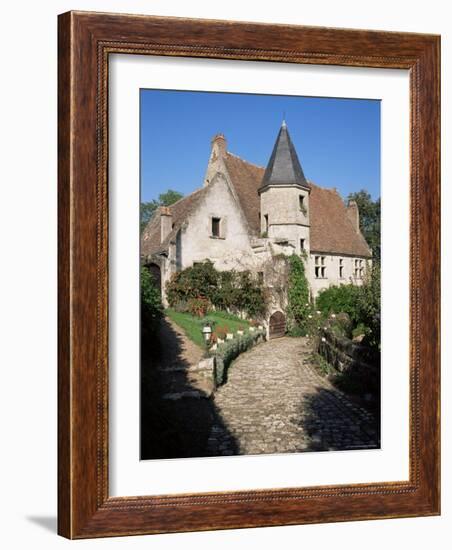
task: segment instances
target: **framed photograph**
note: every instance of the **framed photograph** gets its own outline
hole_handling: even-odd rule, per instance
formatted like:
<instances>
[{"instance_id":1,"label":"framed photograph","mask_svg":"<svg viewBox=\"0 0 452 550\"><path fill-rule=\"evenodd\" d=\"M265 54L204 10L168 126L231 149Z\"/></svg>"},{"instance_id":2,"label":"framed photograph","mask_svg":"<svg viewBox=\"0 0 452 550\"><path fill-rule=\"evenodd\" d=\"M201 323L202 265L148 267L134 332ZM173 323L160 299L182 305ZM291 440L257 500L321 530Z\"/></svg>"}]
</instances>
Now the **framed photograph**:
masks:
<instances>
[{"instance_id":1,"label":"framed photograph","mask_svg":"<svg viewBox=\"0 0 452 550\"><path fill-rule=\"evenodd\" d=\"M78 12L59 15L59 265L59 429L59 533L67 539L433 515L440 514L439 363L440 221L439 71L440 37L431 35Z\"/></svg>"}]
</instances>

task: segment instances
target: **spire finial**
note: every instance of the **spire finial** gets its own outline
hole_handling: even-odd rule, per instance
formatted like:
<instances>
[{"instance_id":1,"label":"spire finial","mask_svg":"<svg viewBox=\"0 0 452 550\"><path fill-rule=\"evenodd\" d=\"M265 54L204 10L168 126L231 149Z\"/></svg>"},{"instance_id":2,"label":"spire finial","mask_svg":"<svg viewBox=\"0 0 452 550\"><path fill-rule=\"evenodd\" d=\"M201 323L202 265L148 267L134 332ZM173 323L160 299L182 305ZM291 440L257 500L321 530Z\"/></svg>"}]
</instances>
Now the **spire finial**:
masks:
<instances>
[{"instance_id":1,"label":"spire finial","mask_svg":"<svg viewBox=\"0 0 452 550\"><path fill-rule=\"evenodd\" d=\"M282 128L286 128L287 127L285 119L286 117L286 113L287 112L283 111L283 118L281 126Z\"/></svg>"}]
</instances>

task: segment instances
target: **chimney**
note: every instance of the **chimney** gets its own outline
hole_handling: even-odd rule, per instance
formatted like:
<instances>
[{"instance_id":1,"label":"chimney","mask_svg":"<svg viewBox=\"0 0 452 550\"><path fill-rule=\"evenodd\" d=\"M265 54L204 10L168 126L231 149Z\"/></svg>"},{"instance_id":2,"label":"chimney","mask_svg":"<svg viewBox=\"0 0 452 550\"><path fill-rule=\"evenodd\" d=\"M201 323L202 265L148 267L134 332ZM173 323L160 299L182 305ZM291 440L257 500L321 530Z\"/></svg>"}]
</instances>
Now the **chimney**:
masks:
<instances>
[{"instance_id":1,"label":"chimney","mask_svg":"<svg viewBox=\"0 0 452 550\"><path fill-rule=\"evenodd\" d=\"M172 216L171 211L169 207L161 206L159 209L160 218L161 234L161 242L163 242L170 233L172 229Z\"/></svg>"},{"instance_id":2,"label":"chimney","mask_svg":"<svg viewBox=\"0 0 452 550\"><path fill-rule=\"evenodd\" d=\"M211 151L209 161L207 167L206 173L204 179L204 186L207 186L218 171L221 171L222 163L222 159L226 156L227 150L227 142L225 136L220 133L214 136L211 141Z\"/></svg>"},{"instance_id":3,"label":"chimney","mask_svg":"<svg viewBox=\"0 0 452 550\"><path fill-rule=\"evenodd\" d=\"M347 208L347 214L348 218L352 224L352 225L357 232L360 232L359 221L359 211L358 206L356 202L352 200L351 199L348 203Z\"/></svg>"},{"instance_id":4,"label":"chimney","mask_svg":"<svg viewBox=\"0 0 452 550\"><path fill-rule=\"evenodd\" d=\"M214 136L211 142L212 148L212 156L220 157L224 157L226 155L227 147L227 142L225 137L223 134L219 133Z\"/></svg>"}]
</instances>

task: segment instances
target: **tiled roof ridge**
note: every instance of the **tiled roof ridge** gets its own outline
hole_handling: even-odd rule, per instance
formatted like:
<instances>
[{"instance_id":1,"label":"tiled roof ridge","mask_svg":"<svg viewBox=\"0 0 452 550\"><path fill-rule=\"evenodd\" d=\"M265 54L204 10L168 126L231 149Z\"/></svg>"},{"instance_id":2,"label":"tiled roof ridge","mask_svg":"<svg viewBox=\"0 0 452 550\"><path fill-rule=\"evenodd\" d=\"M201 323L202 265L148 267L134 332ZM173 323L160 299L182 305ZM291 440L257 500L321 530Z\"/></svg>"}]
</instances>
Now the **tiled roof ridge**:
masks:
<instances>
[{"instance_id":1,"label":"tiled roof ridge","mask_svg":"<svg viewBox=\"0 0 452 550\"><path fill-rule=\"evenodd\" d=\"M259 165L255 163L249 161L245 159L244 159L238 155L229 151L228 152L227 150L226 155L229 155L239 160L244 163L255 167L260 169L265 170L265 166Z\"/></svg>"},{"instance_id":2,"label":"tiled roof ridge","mask_svg":"<svg viewBox=\"0 0 452 550\"><path fill-rule=\"evenodd\" d=\"M175 202L168 206L171 210L174 206L177 206L182 202L189 198L192 198L193 196L194 195L202 191L203 191L204 187L201 187L194 190L188 194L182 197Z\"/></svg>"}]
</instances>

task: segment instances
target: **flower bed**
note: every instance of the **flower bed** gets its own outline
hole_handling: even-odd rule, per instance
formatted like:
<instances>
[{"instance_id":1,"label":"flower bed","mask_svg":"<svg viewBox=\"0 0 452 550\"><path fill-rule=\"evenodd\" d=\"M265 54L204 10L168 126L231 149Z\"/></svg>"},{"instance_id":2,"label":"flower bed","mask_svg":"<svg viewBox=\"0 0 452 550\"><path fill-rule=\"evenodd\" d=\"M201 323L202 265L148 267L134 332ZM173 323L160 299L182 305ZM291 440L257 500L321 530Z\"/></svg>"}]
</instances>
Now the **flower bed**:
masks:
<instances>
[{"instance_id":1,"label":"flower bed","mask_svg":"<svg viewBox=\"0 0 452 550\"><path fill-rule=\"evenodd\" d=\"M214 341L219 335L220 339L226 339L226 334L230 332L235 332L239 330L246 330L251 322L223 312L219 311L209 313L207 316L203 317L194 316L189 313L177 311L173 309L166 309L165 314L183 330L187 337L200 347L205 349L205 343L203 339L202 329L207 324L211 325L215 337ZM224 332L224 338L221 337Z\"/></svg>"}]
</instances>

